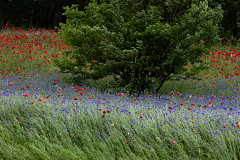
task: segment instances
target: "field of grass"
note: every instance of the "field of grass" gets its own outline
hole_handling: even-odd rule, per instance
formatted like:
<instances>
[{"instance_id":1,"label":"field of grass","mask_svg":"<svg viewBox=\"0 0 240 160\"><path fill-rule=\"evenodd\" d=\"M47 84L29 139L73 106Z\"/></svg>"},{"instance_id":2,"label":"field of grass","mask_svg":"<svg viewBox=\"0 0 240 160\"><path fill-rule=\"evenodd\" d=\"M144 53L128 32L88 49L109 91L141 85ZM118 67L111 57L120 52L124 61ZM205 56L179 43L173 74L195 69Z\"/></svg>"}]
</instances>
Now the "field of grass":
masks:
<instances>
[{"instance_id":1,"label":"field of grass","mask_svg":"<svg viewBox=\"0 0 240 160\"><path fill-rule=\"evenodd\" d=\"M0 159L88 159L92 160L119 159L182 159L186 160L203 159L240 159L240 133L239 120L240 110L239 91L240 55L239 44L230 45L222 44L213 47L201 57L205 59L209 66L209 70L201 71L196 80L190 79L182 79L178 81L169 81L165 83L160 93L147 92L138 97L134 95L129 96L127 93L108 90L102 92L94 86L102 84L113 82L107 78L97 81L89 80L80 87L70 82L62 81L62 76L67 77L71 74L58 73L59 69L50 61L55 58L63 58L60 51L71 47L64 45L57 33L47 30L29 31L13 28L3 28L0 32L0 86ZM192 66L188 65L186 69Z\"/></svg>"}]
</instances>

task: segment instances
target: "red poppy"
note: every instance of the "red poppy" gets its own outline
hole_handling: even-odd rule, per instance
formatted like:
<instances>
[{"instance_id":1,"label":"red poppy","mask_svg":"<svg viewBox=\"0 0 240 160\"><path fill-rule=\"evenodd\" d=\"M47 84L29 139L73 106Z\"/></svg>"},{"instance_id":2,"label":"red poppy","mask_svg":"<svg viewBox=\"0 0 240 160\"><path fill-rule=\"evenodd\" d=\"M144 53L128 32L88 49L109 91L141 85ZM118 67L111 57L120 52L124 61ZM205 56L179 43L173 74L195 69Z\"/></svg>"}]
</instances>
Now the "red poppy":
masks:
<instances>
[{"instance_id":1,"label":"red poppy","mask_svg":"<svg viewBox=\"0 0 240 160\"><path fill-rule=\"evenodd\" d=\"M80 95L83 95L83 93L80 93Z\"/></svg>"},{"instance_id":2,"label":"red poppy","mask_svg":"<svg viewBox=\"0 0 240 160\"><path fill-rule=\"evenodd\" d=\"M99 108L99 112L100 111L103 109Z\"/></svg>"},{"instance_id":3,"label":"red poppy","mask_svg":"<svg viewBox=\"0 0 240 160\"><path fill-rule=\"evenodd\" d=\"M74 98L74 100L78 100L78 98Z\"/></svg>"},{"instance_id":4,"label":"red poppy","mask_svg":"<svg viewBox=\"0 0 240 160\"><path fill-rule=\"evenodd\" d=\"M177 91L177 95L180 95L179 91L178 93Z\"/></svg>"},{"instance_id":5,"label":"red poppy","mask_svg":"<svg viewBox=\"0 0 240 160\"><path fill-rule=\"evenodd\" d=\"M10 83L10 86L14 85L12 84L14 83Z\"/></svg>"},{"instance_id":6,"label":"red poppy","mask_svg":"<svg viewBox=\"0 0 240 160\"><path fill-rule=\"evenodd\" d=\"M194 105L194 103L191 103L191 105Z\"/></svg>"},{"instance_id":7,"label":"red poppy","mask_svg":"<svg viewBox=\"0 0 240 160\"><path fill-rule=\"evenodd\" d=\"M89 99L92 99L92 97L89 97Z\"/></svg>"},{"instance_id":8,"label":"red poppy","mask_svg":"<svg viewBox=\"0 0 240 160\"><path fill-rule=\"evenodd\" d=\"M110 113L110 110L107 110L108 113Z\"/></svg>"},{"instance_id":9,"label":"red poppy","mask_svg":"<svg viewBox=\"0 0 240 160\"><path fill-rule=\"evenodd\" d=\"M165 133L165 131L162 132Z\"/></svg>"},{"instance_id":10,"label":"red poppy","mask_svg":"<svg viewBox=\"0 0 240 160\"><path fill-rule=\"evenodd\" d=\"M172 92L171 90L170 94L174 94L173 90Z\"/></svg>"},{"instance_id":11,"label":"red poppy","mask_svg":"<svg viewBox=\"0 0 240 160\"><path fill-rule=\"evenodd\" d=\"M103 113L104 114L107 112L104 110Z\"/></svg>"},{"instance_id":12,"label":"red poppy","mask_svg":"<svg viewBox=\"0 0 240 160\"><path fill-rule=\"evenodd\" d=\"M41 97L40 99L39 97L39 101L42 101Z\"/></svg>"},{"instance_id":13,"label":"red poppy","mask_svg":"<svg viewBox=\"0 0 240 160\"><path fill-rule=\"evenodd\" d=\"M118 96L121 96L121 93L118 93Z\"/></svg>"},{"instance_id":14,"label":"red poppy","mask_svg":"<svg viewBox=\"0 0 240 160\"><path fill-rule=\"evenodd\" d=\"M134 101L136 101L136 98L134 98Z\"/></svg>"},{"instance_id":15,"label":"red poppy","mask_svg":"<svg viewBox=\"0 0 240 160\"><path fill-rule=\"evenodd\" d=\"M212 98L214 98L214 95L211 95Z\"/></svg>"},{"instance_id":16,"label":"red poppy","mask_svg":"<svg viewBox=\"0 0 240 160\"><path fill-rule=\"evenodd\" d=\"M142 115L138 118L143 118Z\"/></svg>"},{"instance_id":17,"label":"red poppy","mask_svg":"<svg viewBox=\"0 0 240 160\"><path fill-rule=\"evenodd\" d=\"M225 124L223 127L224 128L226 128Z\"/></svg>"},{"instance_id":18,"label":"red poppy","mask_svg":"<svg viewBox=\"0 0 240 160\"><path fill-rule=\"evenodd\" d=\"M151 97L151 95L148 95L148 97Z\"/></svg>"},{"instance_id":19,"label":"red poppy","mask_svg":"<svg viewBox=\"0 0 240 160\"><path fill-rule=\"evenodd\" d=\"M168 109L172 109L172 106L169 106Z\"/></svg>"},{"instance_id":20,"label":"red poppy","mask_svg":"<svg viewBox=\"0 0 240 160\"><path fill-rule=\"evenodd\" d=\"M22 91L24 88L25 87L21 87Z\"/></svg>"},{"instance_id":21,"label":"red poppy","mask_svg":"<svg viewBox=\"0 0 240 160\"><path fill-rule=\"evenodd\" d=\"M103 117L106 115L102 114L102 118Z\"/></svg>"},{"instance_id":22,"label":"red poppy","mask_svg":"<svg viewBox=\"0 0 240 160\"><path fill-rule=\"evenodd\" d=\"M28 97L29 96L28 92L27 94L24 94L24 97Z\"/></svg>"},{"instance_id":23,"label":"red poppy","mask_svg":"<svg viewBox=\"0 0 240 160\"><path fill-rule=\"evenodd\" d=\"M183 105L183 103L180 103L180 105Z\"/></svg>"}]
</instances>

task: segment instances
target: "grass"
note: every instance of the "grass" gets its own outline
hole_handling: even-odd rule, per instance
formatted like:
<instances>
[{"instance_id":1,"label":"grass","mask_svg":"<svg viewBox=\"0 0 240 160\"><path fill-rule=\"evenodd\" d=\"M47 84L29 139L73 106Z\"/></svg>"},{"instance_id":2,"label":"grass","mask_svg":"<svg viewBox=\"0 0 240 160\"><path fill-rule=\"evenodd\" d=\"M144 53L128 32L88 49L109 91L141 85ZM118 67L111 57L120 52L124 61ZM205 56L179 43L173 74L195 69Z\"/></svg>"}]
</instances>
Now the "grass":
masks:
<instances>
[{"instance_id":1,"label":"grass","mask_svg":"<svg viewBox=\"0 0 240 160\"><path fill-rule=\"evenodd\" d=\"M203 57L210 67L207 71L201 71L198 76L202 80L184 79L177 81L169 81L165 83L160 93L156 94L152 91L148 91L138 97L122 92L116 92L109 90L102 92L94 84L108 83L108 77L98 82L90 80L81 86L74 85L71 80L63 82L62 76L69 77L71 74L61 74L50 61L54 58L53 54L61 58L60 49L68 49L57 34L46 30L39 32L39 37L35 31L28 34L29 39L25 39L25 31L19 30L17 34L14 28L0 32L1 59L0 68L2 68L0 103L0 158L5 159L117 159L213 159L240 159L239 124L239 80L238 76L239 68L239 45L227 48L226 45L215 46L209 50L215 54L207 54ZM19 53L19 59L11 58L12 53ZM39 54L34 55L35 51ZM48 63L46 58L50 59Z\"/></svg>"}]
</instances>

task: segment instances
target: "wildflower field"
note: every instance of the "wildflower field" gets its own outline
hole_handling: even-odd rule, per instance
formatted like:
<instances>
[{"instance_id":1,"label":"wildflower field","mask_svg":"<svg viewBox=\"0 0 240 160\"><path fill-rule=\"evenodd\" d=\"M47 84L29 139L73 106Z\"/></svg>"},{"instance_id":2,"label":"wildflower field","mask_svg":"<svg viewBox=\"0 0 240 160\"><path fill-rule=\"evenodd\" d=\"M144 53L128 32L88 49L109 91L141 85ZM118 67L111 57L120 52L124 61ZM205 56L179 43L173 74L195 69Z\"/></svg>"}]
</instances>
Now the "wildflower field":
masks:
<instances>
[{"instance_id":1,"label":"wildflower field","mask_svg":"<svg viewBox=\"0 0 240 160\"><path fill-rule=\"evenodd\" d=\"M0 109L0 158L5 159L88 159L92 160L113 159L191 159L240 159L240 108L240 93L239 89L240 59L239 42L221 42L209 49L209 53L204 53L202 57L210 68L199 73L195 79L182 79L174 81L166 81L160 93L149 91L138 96L122 92L116 92L109 90L102 92L93 86L102 83L115 83L109 77L95 82L90 80L80 86L64 81L62 77L70 77L69 73L60 73L51 61L58 58L66 58L61 54L62 50L71 49L65 45L59 34L53 31L44 29L27 31L18 28L2 27L0 34L0 74L1 78ZM188 64L185 69L192 68Z\"/></svg>"}]
</instances>

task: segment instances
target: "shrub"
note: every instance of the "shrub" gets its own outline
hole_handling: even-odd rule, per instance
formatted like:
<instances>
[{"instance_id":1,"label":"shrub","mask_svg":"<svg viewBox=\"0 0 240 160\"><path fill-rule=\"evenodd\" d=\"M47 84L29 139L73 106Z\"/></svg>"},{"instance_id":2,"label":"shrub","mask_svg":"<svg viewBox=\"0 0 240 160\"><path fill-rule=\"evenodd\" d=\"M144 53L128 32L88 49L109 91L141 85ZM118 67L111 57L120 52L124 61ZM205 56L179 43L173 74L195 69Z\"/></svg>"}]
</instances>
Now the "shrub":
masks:
<instances>
[{"instance_id":1,"label":"shrub","mask_svg":"<svg viewBox=\"0 0 240 160\"><path fill-rule=\"evenodd\" d=\"M68 63L67 67L74 74L82 73L86 77L90 77L96 79L108 75L112 75L116 78L117 74L121 77L118 84L119 87L125 87L125 89L132 92L143 91L147 88L151 89L157 82L158 86L156 90L158 92L165 81L169 79L172 74L176 74L183 73L183 67L188 63L202 62L199 58L214 42L217 36L218 25L222 18L222 11L220 6L213 8L208 7L208 1L182 1L178 0L173 2L169 1L163 3L160 1L147 1L142 0L133 2L128 0L116 0L109 2L105 1L99 4L94 1L85 8L85 12L79 11L77 5L68 6L64 8L66 10L64 14L67 18L66 24L61 23L61 34L63 39L68 45L72 46L72 50L63 52L63 54L77 61ZM63 62L55 62L63 71L65 65ZM199 65L195 72L204 65Z\"/></svg>"}]
</instances>

